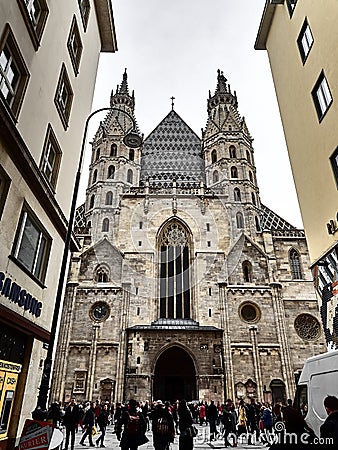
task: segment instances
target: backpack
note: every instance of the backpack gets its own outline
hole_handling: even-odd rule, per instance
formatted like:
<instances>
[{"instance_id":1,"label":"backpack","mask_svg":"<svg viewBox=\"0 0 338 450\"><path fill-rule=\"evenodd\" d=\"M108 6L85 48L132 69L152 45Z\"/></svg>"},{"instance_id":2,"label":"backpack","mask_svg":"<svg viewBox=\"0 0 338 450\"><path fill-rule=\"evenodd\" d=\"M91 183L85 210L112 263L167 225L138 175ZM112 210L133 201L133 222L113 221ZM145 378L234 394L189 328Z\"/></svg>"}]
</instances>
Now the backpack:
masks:
<instances>
[{"instance_id":1,"label":"backpack","mask_svg":"<svg viewBox=\"0 0 338 450\"><path fill-rule=\"evenodd\" d=\"M139 430L139 415L133 416L129 414L129 417L127 427L127 431L128 435L134 435L138 434Z\"/></svg>"},{"instance_id":2,"label":"backpack","mask_svg":"<svg viewBox=\"0 0 338 450\"><path fill-rule=\"evenodd\" d=\"M169 425L168 420L164 417L159 417L156 424L156 434L161 435L169 435L170 433Z\"/></svg>"}]
</instances>

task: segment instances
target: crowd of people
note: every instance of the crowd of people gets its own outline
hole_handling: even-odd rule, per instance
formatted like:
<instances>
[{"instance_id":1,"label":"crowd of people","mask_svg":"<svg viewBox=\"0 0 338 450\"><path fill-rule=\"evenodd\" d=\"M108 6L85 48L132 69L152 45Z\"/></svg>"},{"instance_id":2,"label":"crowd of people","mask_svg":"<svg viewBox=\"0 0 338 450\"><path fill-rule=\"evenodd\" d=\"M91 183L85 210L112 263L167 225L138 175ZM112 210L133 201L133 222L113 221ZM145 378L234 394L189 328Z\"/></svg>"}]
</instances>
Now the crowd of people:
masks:
<instances>
[{"instance_id":1,"label":"crowd of people","mask_svg":"<svg viewBox=\"0 0 338 450\"><path fill-rule=\"evenodd\" d=\"M85 446L88 439L89 446L105 447L106 428L109 424L113 425L114 431L119 442L122 450L136 450L139 446L148 442L147 431L152 431L153 446L155 450L168 450L176 435L179 436L179 450L192 450L197 432L196 424L200 424L200 434L203 427L209 427L208 433L204 433L209 441L222 440L225 446L237 446L238 440L250 444L257 444L270 446L274 443L283 443L283 434L288 433L298 436L307 433L309 443L313 442L316 436L306 423L304 416L306 415L306 404L300 409L295 408L289 398L286 405L278 403L272 406L268 404L260 403L253 398L248 402L241 400L236 404L229 398L223 405L219 402L187 402L183 400L172 403L159 401L153 402L138 402L132 398L127 404L116 403L112 405L107 402L87 402L78 404L73 397L63 410L56 403L52 404L49 413L49 419L56 424L61 423L65 428L65 437L64 450L74 450L76 432L81 431L82 435L79 444ZM321 437L332 438L335 445L338 445L338 398L329 395L323 402L328 416L321 428Z\"/></svg>"}]
</instances>

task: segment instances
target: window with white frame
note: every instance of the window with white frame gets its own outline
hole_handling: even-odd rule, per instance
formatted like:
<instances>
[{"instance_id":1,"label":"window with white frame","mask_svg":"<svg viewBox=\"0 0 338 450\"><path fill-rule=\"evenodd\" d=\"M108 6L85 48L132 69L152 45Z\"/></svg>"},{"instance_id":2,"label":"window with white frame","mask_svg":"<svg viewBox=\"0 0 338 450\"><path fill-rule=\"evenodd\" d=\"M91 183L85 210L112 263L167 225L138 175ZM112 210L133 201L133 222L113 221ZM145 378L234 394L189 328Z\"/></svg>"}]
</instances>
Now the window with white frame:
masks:
<instances>
[{"instance_id":1,"label":"window with white frame","mask_svg":"<svg viewBox=\"0 0 338 450\"><path fill-rule=\"evenodd\" d=\"M289 11L290 17L291 17L293 13L296 6L298 0L286 0L287 6Z\"/></svg>"},{"instance_id":2,"label":"window with white frame","mask_svg":"<svg viewBox=\"0 0 338 450\"><path fill-rule=\"evenodd\" d=\"M2 215L2 214L6 201L11 180L10 178L4 169L0 165L0 219Z\"/></svg>"},{"instance_id":3,"label":"window with white frame","mask_svg":"<svg viewBox=\"0 0 338 450\"><path fill-rule=\"evenodd\" d=\"M331 154L330 160L334 176L336 183L337 189L338 187L338 146L332 155Z\"/></svg>"},{"instance_id":4,"label":"window with white frame","mask_svg":"<svg viewBox=\"0 0 338 450\"><path fill-rule=\"evenodd\" d=\"M84 28L84 30L86 30L88 22L90 10L90 5L89 0L78 0L81 16Z\"/></svg>"},{"instance_id":5,"label":"window with white frame","mask_svg":"<svg viewBox=\"0 0 338 450\"><path fill-rule=\"evenodd\" d=\"M9 25L6 25L0 43L0 89L1 95L13 115L17 117L28 81L29 75L28 71Z\"/></svg>"},{"instance_id":6,"label":"window with white frame","mask_svg":"<svg viewBox=\"0 0 338 450\"><path fill-rule=\"evenodd\" d=\"M63 63L62 67L55 96L54 101L58 110L61 120L65 129L68 127L68 123L73 99L73 93L65 65Z\"/></svg>"},{"instance_id":7,"label":"window with white frame","mask_svg":"<svg viewBox=\"0 0 338 450\"><path fill-rule=\"evenodd\" d=\"M300 32L297 42L302 60L303 63L305 63L314 41L311 30L308 23L307 19L305 19L304 23Z\"/></svg>"},{"instance_id":8,"label":"window with white frame","mask_svg":"<svg viewBox=\"0 0 338 450\"><path fill-rule=\"evenodd\" d=\"M47 18L49 12L46 0L17 0L23 17L34 46L35 50L38 49L46 22Z\"/></svg>"},{"instance_id":9,"label":"window with white frame","mask_svg":"<svg viewBox=\"0 0 338 450\"><path fill-rule=\"evenodd\" d=\"M22 210L16 234L12 255L17 262L29 273L38 279L39 281L44 282L51 243L51 239L50 237L36 216L26 204L25 204Z\"/></svg>"},{"instance_id":10,"label":"window with white frame","mask_svg":"<svg viewBox=\"0 0 338 450\"><path fill-rule=\"evenodd\" d=\"M68 39L67 45L70 56L74 70L76 76L79 71L79 67L83 48L79 30L77 24L75 15L74 15Z\"/></svg>"},{"instance_id":11,"label":"window with white frame","mask_svg":"<svg viewBox=\"0 0 338 450\"><path fill-rule=\"evenodd\" d=\"M332 97L327 80L325 76L323 71L322 71L312 91L312 95L319 121L321 121L324 116L329 108L332 102Z\"/></svg>"},{"instance_id":12,"label":"window with white frame","mask_svg":"<svg viewBox=\"0 0 338 450\"><path fill-rule=\"evenodd\" d=\"M52 187L55 188L57 180L62 154L61 150L51 126L49 124L48 127L44 146L40 165L40 169Z\"/></svg>"}]
</instances>

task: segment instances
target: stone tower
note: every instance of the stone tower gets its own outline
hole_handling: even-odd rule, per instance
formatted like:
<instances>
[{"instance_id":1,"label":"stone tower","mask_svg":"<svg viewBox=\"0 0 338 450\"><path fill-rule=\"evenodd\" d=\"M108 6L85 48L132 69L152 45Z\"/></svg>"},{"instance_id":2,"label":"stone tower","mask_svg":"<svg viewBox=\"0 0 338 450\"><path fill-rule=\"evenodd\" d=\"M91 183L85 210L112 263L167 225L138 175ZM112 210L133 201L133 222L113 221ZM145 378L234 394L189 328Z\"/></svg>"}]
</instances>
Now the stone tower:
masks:
<instances>
[{"instance_id":1,"label":"stone tower","mask_svg":"<svg viewBox=\"0 0 338 450\"><path fill-rule=\"evenodd\" d=\"M239 113L236 92L232 93L223 72L218 71L215 95L209 95L207 123L201 138L190 128L173 108L145 140L141 148L132 151L123 142L134 120L134 94L129 94L126 72L121 84L111 96L111 109L94 136L86 204L78 209L76 232L82 248L72 256L66 292L53 380L52 398L63 401L75 394L79 400L100 398L114 402L136 397L140 400L175 400L180 398L223 401L227 397L248 399L254 397L262 401L283 401L294 394L295 375L302 367L305 358L326 350L318 319L318 306L308 266L309 258L304 232L295 228L260 202L251 136L244 119Z\"/></svg>"}]
</instances>

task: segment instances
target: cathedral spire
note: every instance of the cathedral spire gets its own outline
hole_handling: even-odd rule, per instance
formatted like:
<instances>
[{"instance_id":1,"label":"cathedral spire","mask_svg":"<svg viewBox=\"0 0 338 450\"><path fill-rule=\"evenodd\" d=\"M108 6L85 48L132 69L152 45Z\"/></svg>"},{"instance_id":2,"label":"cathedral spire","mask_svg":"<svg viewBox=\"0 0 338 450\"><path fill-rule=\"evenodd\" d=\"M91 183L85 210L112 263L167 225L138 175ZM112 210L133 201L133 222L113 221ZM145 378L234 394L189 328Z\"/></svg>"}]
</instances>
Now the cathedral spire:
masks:
<instances>
[{"instance_id":1,"label":"cathedral spire","mask_svg":"<svg viewBox=\"0 0 338 450\"><path fill-rule=\"evenodd\" d=\"M120 86L117 86L115 94L112 90L111 94L110 103L111 107L115 106L120 108L124 106L128 107L133 113L135 105L134 91L132 91L132 95L129 94L128 80L126 67L123 74L123 78Z\"/></svg>"},{"instance_id":2,"label":"cathedral spire","mask_svg":"<svg viewBox=\"0 0 338 450\"><path fill-rule=\"evenodd\" d=\"M218 72L217 80L217 84L215 92L215 95L220 94L228 93L226 84L227 80L223 74L223 71L220 71L218 68L217 74Z\"/></svg>"},{"instance_id":3,"label":"cathedral spire","mask_svg":"<svg viewBox=\"0 0 338 450\"><path fill-rule=\"evenodd\" d=\"M127 94L129 95L128 83L127 76L127 70L125 67L125 71L123 75L123 78L119 91L120 94Z\"/></svg>"}]
</instances>

